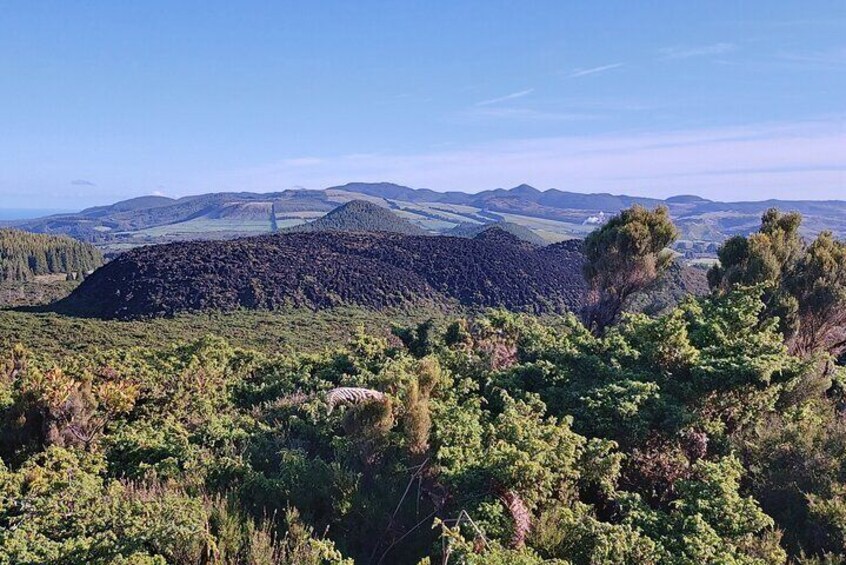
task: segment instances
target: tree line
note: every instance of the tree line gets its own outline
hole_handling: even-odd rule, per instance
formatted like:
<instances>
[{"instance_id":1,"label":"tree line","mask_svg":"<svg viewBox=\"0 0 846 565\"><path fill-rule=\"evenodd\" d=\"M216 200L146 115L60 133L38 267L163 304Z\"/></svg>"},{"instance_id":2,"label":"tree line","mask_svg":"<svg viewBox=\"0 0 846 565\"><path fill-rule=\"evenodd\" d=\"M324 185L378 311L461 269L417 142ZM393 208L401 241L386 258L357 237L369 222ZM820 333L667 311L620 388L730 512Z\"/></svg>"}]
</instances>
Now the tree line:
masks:
<instances>
[{"instance_id":1,"label":"tree line","mask_svg":"<svg viewBox=\"0 0 846 565\"><path fill-rule=\"evenodd\" d=\"M36 234L10 229L0 229L0 281L28 281L39 275L76 272L84 273L97 268L103 263L102 253L94 247L65 236L57 236L42 234Z\"/></svg>"}]
</instances>

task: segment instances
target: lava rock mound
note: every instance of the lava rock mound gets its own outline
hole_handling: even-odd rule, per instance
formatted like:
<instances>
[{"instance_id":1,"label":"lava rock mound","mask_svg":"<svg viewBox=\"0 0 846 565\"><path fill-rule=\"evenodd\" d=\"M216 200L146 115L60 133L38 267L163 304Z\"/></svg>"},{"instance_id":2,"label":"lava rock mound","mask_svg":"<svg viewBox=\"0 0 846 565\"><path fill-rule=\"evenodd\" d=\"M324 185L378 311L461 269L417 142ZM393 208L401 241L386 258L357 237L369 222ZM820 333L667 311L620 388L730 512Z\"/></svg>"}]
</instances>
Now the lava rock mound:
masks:
<instances>
[{"instance_id":1,"label":"lava rock mound","mask_svg":"<svg viewBox=\"0 0 846 565\"><path fill-rule=\"evenodd\" d=\"M459 303L466 306L495 307L534 312L557 312L577 309L583 303L586 287L582 274L581 242L575 241L538 248L530 247L510 234L486 232L484 237L473 239L437 236L413 236L389 233L312 232L270 235L225 241L192 241L138 248L121 255L89 276L70 296L55 305L55 310L72 315L116 319L135 319L169 316L186 311L247 309L276 309L290 305L320 308L349 304L377 309L418 304L442 304Z\"/></svg>"}]
</instances>

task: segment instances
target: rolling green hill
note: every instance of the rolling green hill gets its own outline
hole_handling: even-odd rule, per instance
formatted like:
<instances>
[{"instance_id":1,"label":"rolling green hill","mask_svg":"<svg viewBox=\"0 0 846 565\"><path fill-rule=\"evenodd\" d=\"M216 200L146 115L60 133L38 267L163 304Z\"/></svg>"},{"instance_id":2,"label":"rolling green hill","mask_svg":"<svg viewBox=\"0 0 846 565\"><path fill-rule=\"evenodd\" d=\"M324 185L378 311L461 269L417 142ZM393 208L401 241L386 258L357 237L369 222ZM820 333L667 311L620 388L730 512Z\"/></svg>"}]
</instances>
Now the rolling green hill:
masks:
<instances>
[{"instance_id":1,"label":"rolling green hill","mask_svg":"<svg viewBox=\"0 0 846 565\"><path fill-rule=\"evenodd\" d=\"M294 232L313 231L379 232L387 232L411 235L422 235L427 234L425 230L405 219L398 216L389 210L371 202L363 200L353 200L333 210L324 216L308 223L288 228L284 231Z\"/></svg>"},{"instance_id":2,"label":"rolling green hill","mask_svg":"<svg viewBox=\"0 0 846 565\"><path fill-rule=\"evenodd\" d=\"M96 245L107 251L119 251L140 245L194 239L221 239L279 231L313 222L342 205L352 201L367 201L371 206L358 214L380 215L376 207L390 211L406 222L398 229L396 220L374 219L365 221L360 229L368 229L368 224L394 226L389 230L410 233L409 223L424 232L444 234L486 224L506 222L530 229L548 243L583 236L609 216L633 204L649 206L666 205L682 233L678 249L691 259L713 255L716 244L733 235L750 233L759 223L762 213L771 207L803 213L803 232L809 236L828 229L841 238L846 236L846 201L807 201L717 202L690 195L675 196L665 200L606 194L588 194L552 189L541 191L527 185L472 193L419 189L388 183L350 183L321 190L289 190L262 194L246 192L211 193L174 199L154 196L136 198L111 205L90 208L74 214L60 214L32 220L6 221L3 225L37 233L65 234ZM337 225L359 225L356 221L342 216L315 223L310 230Z\"/></svg>"}]
</instances>

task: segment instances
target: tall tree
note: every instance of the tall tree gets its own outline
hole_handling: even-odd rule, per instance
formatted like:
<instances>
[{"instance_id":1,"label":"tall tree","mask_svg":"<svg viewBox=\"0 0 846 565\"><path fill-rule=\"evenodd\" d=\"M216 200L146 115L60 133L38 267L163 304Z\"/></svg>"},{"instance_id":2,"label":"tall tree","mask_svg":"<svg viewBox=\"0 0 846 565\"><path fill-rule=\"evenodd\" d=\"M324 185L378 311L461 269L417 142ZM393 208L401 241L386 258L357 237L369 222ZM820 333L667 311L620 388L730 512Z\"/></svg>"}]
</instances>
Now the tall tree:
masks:
<instances>
[{"instance_id":1,"label":"tall tree","mask_svg":"<svg viewBox=\"0 0 846 565\"><path fill-rule=\"evenodd\" d=\"M586 260L584 274L591 287L591 300L584 312L585 323L595 332L600 332L618 318L628 297L655 281L672 263L673 255L667 247L677 239L678 231L670 219L667 207L658 207L651 211L639 205L635 205L614 217L603 226L590 234L585 241Z\"/></svg>"},{"instance_id":2,"label":"tall tree","mask_svg":"<svg viewBox=\"0 0 846 565\"><path fill-rule=\"evenodd\" d=\"M823 232L808 246L802 238L799 229L803 218L797 213L783 214L773 208L763 214L761 228L749 237L737 236L726 241L718 252L720 264L713 267L708 276L711 287L720 290L727 290L733 287L761 284L766 288L767 315L779 317L782 332L792 353L805 357L821 353L840 355L846 350L846 242L837 240L830 232Z\"/></svg>"}]
</instances>

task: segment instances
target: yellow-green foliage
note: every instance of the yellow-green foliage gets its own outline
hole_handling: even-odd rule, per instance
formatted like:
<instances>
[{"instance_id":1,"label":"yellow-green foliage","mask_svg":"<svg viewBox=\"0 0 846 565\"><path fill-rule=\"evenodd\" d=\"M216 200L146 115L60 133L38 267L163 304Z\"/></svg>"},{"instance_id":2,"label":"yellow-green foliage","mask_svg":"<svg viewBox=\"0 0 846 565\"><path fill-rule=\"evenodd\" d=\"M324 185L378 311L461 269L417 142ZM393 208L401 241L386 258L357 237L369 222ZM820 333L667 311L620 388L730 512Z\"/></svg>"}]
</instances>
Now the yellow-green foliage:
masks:
<instances>
[{"instance_id":1,"label":"yellow-green foliage","mask_svg":"<svg viewBox=\"0 0 846 565\"><path fill-rule=\"evenodd\" d=\"M844 555L846 435L842 421L842 369L834 369L828 394L794 394L816 367L790 355L776 321L766 317L761 289L745 289L685 302L659 319L632 315L597 338L571 316L549 323L527 316L497 312L447 325L434 322L399 332L401 340L360 330L348 343L322 352L262 351L234 346L220 337L199 338L163 347L93 348L60 356L25 347L6 346L0 355L0 563L248 564L409 563L502 563L594 565L783 564L789 559ZM325 393L343 387L376 391L328 409Z\"/></svg>"}]
</instances>

